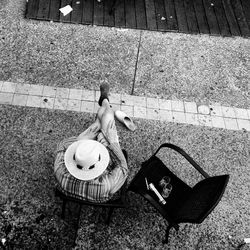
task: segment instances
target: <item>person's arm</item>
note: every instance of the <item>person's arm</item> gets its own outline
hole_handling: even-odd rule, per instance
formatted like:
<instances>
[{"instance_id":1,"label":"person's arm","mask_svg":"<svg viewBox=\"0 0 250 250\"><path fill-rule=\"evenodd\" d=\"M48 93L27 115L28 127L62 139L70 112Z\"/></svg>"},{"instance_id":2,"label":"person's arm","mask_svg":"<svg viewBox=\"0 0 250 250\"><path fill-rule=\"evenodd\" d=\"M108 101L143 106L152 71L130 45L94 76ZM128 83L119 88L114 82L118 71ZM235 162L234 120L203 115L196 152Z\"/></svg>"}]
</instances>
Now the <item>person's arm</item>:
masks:
<instances>
[{"instance_id":1,"label":"person's arm","mask_svg":"<svg viewBox=\"0 0 250 250\"><path fill-rule=\"evenodd\" d=\"M62 165L60 164L64 164L64 154L69 145L70 145L78 139L75 137L69 137L71 138L64 139L57 144L57 147L55 152L55 156L54 171L55 171Z\"/></svg>"}]
</instances>

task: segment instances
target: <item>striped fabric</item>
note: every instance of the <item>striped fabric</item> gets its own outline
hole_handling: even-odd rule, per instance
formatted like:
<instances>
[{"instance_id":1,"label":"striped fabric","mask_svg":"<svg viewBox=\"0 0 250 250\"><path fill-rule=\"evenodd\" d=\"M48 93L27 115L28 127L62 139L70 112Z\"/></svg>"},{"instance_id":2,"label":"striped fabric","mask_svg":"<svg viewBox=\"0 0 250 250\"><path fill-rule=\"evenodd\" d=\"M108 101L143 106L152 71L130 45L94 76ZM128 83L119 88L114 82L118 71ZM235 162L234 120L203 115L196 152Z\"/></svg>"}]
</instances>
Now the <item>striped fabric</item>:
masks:
<instances>
[{"instance_id":1,"label":"striped fabric","mask_svg":"<svg viewBox=\"0 0 250 250\"><path fill-rule=\"evenodd\" d=\"M93 180L88 181L84 181L77 179L70 174L67 169L64 163L64 154L69 145L70 145L77 140L77 137L72 137L64 140L60 142L57 146L55 161L54 166L54 172L57 180L60 186L62 191L66 194L76 198L88 201L95 202L105 202L111 199L114 194L121 188L125 181L127 177L128 173L128 169L126 160L120 147L119 143L114 143L108 144L101 134L96 138L107 147L110 155L110 162L108 167L102 175Z\"/></svg>"}]
</instances>

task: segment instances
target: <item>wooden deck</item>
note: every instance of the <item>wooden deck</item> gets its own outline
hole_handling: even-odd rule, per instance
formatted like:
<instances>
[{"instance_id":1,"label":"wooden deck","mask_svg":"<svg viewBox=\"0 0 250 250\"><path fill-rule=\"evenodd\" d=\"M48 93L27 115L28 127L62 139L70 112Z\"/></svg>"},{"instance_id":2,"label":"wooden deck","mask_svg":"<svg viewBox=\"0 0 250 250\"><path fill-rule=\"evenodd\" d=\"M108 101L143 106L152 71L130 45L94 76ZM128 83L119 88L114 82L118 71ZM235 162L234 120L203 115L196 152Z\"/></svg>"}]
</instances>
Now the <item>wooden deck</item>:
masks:
<instances>
[{"instance_id":1,"label":"wooden deck","mask_svg":"<svg viewBox=\"0 0 250 250\"><path fill-rule=\"evenodd\" d=\"M108 14L112 4L112 0L102 0L99 2L96 0L29 0L26 12L26 17L32 19L74 23L81 24L95 25L139 29L161 31L161 32L170 31L197 34L206 34L226 36L237 36L250 37L250 0L117 0L113 14ZM72 12L64 17L60 12L59 8L69 5L73 8Z\"/></svg>"}]
</instances>

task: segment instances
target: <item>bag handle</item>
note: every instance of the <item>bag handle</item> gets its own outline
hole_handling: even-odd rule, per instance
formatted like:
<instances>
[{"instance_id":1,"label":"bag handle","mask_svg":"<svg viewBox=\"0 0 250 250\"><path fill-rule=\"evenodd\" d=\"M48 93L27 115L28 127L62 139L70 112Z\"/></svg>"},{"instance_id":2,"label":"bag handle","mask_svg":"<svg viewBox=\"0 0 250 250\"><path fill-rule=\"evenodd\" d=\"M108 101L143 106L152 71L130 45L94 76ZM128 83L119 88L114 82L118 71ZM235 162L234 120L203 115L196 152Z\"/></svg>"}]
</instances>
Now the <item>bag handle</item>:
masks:
<instances>
[{"instance_id":1,"label":"bag handle","mask_svg":"<svg viewBox=\"0 0 250 250\"><path fill-rule=\"evenodd\" d=\"M170 148L176 151L182 155L188 162L206 178L210 177L194 160L182 149L179 147L173 144L169 143L165 143L161 145L153 155L154 157L158 153L161 148L166 147Z\"/></svg>"}]
</instances>

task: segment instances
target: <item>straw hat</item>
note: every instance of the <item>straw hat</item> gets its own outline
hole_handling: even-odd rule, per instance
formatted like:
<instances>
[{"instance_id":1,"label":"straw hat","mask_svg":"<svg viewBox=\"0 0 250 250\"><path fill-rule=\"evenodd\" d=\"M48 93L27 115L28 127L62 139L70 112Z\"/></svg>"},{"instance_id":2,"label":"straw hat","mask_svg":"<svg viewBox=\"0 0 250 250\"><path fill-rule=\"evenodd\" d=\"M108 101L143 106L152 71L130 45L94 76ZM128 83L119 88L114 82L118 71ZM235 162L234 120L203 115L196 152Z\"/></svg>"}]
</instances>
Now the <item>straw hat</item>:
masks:
<instances>
[{"instance_id":1,"label":"straw hat","mask_svg":"<svg viewBox=\"0 0 250 250\"><path fill-rule=\"evenodd\" d=\"M94 140L80 140L71 144L67 149L65 153L64 158L65 164L67 169L71 175L80 180L85 180L83 181L91 180L101 175L106 169L109 163L110 158L109 157L109 153L105 146L98 142Z\"/></svg>"}]
</instances>

